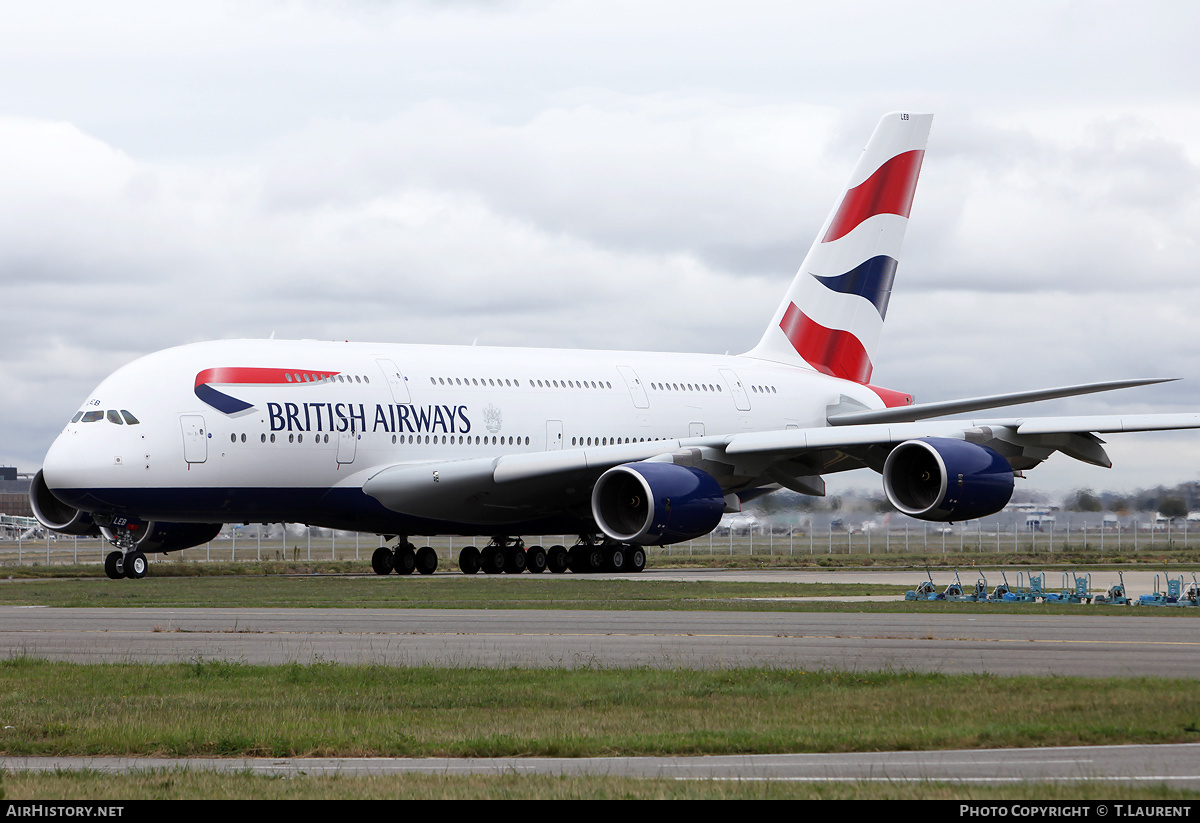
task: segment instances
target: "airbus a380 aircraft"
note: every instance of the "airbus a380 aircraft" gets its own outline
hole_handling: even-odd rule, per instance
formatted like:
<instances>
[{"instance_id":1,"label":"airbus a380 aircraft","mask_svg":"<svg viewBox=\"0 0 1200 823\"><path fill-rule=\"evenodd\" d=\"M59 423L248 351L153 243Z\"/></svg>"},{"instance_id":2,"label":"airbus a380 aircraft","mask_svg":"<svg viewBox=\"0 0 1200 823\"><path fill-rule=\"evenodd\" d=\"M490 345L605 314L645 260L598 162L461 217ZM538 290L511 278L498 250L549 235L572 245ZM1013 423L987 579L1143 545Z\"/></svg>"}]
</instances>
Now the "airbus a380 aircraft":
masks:
<instances>
[{"instance_id":1,"label":"airbus a380 aircraft","mask_svg":"<svg viewBox=\"0 0 1200 823\"><path fill-rule=\"evenodd\" d=\"M292 522L380 534L386 544L372 558L376 572L434 572L437 554L411 545L413 536L449 534L490 538L485 549L463 548L458 563L464 572L641 570L647 546L690 540L714 530L724 512L781 487L812 495L824 494L823 474L867 467L881 472L887 497L900 512L929 521L961 521L992 514L1007 505L1016 473L1034 467L1056 451L1086 462L1110 466L1097 433L1200 427L1198 414L935 420L949 415L1161 381L1134 380L914 405L909 395L870 385L873 363L933 115L893 113L883 118L757 346L741 356L234 339L187 345L142 357L103 380L53 443L30 492L40 522L59 533L104 535L115 547L105 565L110 577L143 577L147 553L175 551L205 543L229 522ZM525 547L521 534L579 534L574 549Z\"/></svg>"}]
</instances>

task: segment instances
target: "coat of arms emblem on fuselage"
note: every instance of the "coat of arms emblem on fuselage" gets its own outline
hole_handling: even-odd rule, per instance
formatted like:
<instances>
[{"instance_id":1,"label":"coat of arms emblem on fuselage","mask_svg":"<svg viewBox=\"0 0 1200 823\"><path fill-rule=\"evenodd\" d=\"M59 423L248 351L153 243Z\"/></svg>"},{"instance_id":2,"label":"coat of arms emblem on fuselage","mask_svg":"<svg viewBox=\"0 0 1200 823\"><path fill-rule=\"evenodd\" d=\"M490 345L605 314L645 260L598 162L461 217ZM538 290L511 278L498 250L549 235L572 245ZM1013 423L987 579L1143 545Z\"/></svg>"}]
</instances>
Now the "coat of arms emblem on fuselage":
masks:
<instances>
[{"instance_id":1,"label":"coat of arms emblem on fuselage","mask_svg":"<svg viewBox=\"0 0 1200 823\"><path fill-rule=\"evenodd\" d=\"M500 409L489 403L483 410L485 426L489 432L494 434L499 432L502 427L502 415Z\"/></svg>"}]
</instances>

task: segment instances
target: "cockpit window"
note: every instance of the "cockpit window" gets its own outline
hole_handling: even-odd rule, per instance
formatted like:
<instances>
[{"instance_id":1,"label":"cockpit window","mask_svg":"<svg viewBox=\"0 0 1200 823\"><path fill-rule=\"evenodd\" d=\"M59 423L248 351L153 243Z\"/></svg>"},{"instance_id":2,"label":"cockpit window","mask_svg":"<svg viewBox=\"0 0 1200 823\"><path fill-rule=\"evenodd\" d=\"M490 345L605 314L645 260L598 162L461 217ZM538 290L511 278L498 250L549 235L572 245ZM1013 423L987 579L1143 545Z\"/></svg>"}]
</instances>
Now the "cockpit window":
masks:
<instances>
[{"instance_id":1,"label":"cockpit window","mask_svg":"<svg viewBox=\"0 0 1200 823\"><path fill-rule=\"evenodd\" d=\"M123 425L123 421L117 410L108 410L106 414L108 421L115 424Z\"/></svg>"},{"instance_id":2,"label":"cockpit window","mask_svg":"<svg viewBox=\"0 0 1200 823\"><path fill-rule=\"evenodd\" d=\"M124 419L126 424L133 425L138 424L140 421L135 417L127 410L121 410L120 413Z\"/></svg>"},{"instance_id":3,"label":"cockpit window","mask_svg":"<svg viewBox=\"0 0 1200 823\"><path fill-rule=\"evenodd\" d=\"M95 422L104 419L104 411L94 410L83 413L81 420L81 422L86 423Z\"/></svg>"},{"instance_id":4,"label":"cockpit window","mask_svg":"<svg viewBox=\"0 0 1200 823\"><path fill-rule=\"evenodd\" d=\"M70 422L72 423L76 423L80 421L84 414L85 413L81 411L76 413L73 417Z\"/></svg>"}]
</instances>

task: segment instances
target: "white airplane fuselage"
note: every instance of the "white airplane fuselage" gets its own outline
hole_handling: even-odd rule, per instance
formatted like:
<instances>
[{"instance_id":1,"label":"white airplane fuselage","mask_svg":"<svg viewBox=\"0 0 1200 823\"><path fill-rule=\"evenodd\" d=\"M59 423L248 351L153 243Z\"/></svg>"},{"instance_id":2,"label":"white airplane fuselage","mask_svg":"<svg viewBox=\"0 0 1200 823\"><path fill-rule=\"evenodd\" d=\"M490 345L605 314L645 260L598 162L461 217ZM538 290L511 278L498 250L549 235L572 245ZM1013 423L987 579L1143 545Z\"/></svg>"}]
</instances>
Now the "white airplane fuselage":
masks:
<instances>
[{"instance_id":1,"label":"white airplane fuselage","mask_svg":"<svg viewBox=\"0 0 1200 823\"><path fill-rule=\"evenodd\" d=\"M363 492L363 485L381 469L406 465L442 464L558 450L582 452L615 444L660 443L662 451L706 443L715 435L825 426L828 408L849 403L867 410L885 406L871 387L801 368L742 356L266 340L231 340L186 345L142 357L103 380L51 447L42 468L48 486L61 501L86 511L183 522L297 522L394 534L493 534L501 527L595 532L587 521L585 488L576 514L544 516L533 507L483 506L455 518L452 511L393 511Z\"/></svg>"}]
</instances>

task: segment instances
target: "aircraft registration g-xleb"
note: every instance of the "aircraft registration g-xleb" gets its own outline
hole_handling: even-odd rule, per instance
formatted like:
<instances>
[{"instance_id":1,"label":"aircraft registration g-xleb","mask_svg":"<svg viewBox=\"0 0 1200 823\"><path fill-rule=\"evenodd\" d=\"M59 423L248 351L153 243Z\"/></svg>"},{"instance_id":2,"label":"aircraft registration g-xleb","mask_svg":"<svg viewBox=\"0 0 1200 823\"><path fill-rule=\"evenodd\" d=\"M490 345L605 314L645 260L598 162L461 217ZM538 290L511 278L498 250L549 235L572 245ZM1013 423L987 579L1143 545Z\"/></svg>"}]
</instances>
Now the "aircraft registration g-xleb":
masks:
<instances>
[{"instance_id":1,"label":"aircraft registration g-xleb","mask_svg":"<svg viewBox=\"0 0 1200 823\"><path fill-rule=\"evenodd\" d=\"M228 522L295 522L384 536L372 559L375 572L434 572L438 557L431 548L414 549L412 537L445 534L487 538L486 547L462 549L458 566L472 572L642 570L648 546L685 541L708 533L746 501L782 488L821 496L825 474L867 467L879 472L890 503L909 516L934 521L969 521L1005 507L1017 475L1058 452L1092 464L1111 466L1097 433L1200 427L1200 414L939 419L1022 403L1158 382L1150 378L919 404L906 394L871 385L873 363L933 115L893 113L883 117L758 344L743 356L232 339L187 345L144 356L104 379L54 442L30 491L34 510L44 526L70 534L102 534L116 547L105 562L109 577L143 577L147 553L178 551L207 542ZM574 548L525 546L522 535L578 534Z\"/></svg>"}]
</instances>

